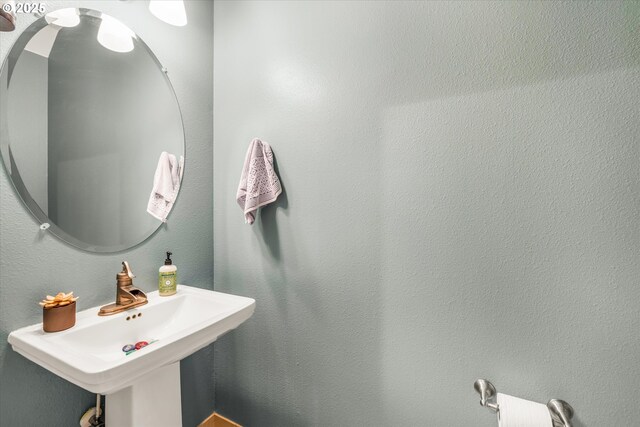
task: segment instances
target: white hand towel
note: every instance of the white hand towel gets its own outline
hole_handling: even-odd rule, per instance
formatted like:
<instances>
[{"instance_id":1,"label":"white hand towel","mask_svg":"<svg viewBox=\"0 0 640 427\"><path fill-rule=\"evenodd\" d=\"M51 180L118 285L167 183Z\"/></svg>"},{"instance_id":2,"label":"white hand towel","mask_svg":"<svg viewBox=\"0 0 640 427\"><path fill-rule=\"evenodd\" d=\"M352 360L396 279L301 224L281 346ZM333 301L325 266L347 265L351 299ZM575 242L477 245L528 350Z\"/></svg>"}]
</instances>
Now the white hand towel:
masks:
<instances>
[{"instance_id":1,"label":"white hand towel","mask_svg":"<svg viewBox=\"0 0 640 427\"><path fill-rule=\"evenodd\" d=\"M243 210L245 217L245 222L253 224L255 217L255 213L259 207L266 205L276 200L282 191L281 184L279 179L274 169L274 160L272 151L269 144L256 138L252 140L247 152L236 197L236 201Z\"/></svg>"},{"instance_id":2,"label":"white hand towel","mask_svg":"<svg viewBox=\"0 0 640 427\"><path fill-rule=\"evenodd\" d=\"M179 190L182 177L184 159L181 155L179 162L174 155L163 151L160 156L154 177L153 186L148 203L147 212L156 218L164 222L167 222L167 217L173 206Z\"/></svg>"}]
</instances>

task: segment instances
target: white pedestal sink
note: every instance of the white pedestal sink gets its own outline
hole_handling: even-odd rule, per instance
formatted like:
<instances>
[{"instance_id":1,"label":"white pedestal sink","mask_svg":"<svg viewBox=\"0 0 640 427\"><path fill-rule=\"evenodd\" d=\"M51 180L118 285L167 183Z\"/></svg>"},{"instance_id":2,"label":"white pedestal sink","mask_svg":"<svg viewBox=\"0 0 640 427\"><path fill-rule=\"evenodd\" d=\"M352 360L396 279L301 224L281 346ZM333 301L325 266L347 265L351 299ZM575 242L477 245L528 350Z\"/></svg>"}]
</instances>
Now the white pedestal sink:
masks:
<instances>
[{"instance_id":1,"label":"white pedestal sink","mask_svg":"<svg viewBox=\"0 0 640 427\"><path fill-rule=\"evenodd\" d=\"M44 333L40 323L11 332L7 340L16 352L63 378L91 392L107 395L106 427L181 426L180 380L179 361L211 343L223 334L237 327L253 314L255 307L254 299L180 285L177 294L169 297L160 297L157 292L147 293L149 304L104 318L97 315L99 306L78 313L76 325L72 328L58 333ZM122 351L124 345L137 343L145 340L149 345L128 354Z\"/></svg>"}]
</instances>

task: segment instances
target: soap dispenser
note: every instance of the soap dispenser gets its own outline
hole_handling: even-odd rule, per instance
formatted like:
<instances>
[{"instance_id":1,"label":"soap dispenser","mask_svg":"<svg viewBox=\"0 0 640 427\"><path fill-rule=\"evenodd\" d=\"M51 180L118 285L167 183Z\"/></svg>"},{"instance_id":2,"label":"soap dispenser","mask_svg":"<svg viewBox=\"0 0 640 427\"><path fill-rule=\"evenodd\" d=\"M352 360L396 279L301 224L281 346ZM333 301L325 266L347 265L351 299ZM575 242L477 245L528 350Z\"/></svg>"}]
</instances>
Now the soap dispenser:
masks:
<instances>
[{"instance_id":1,"label":"soap dispenser","mask_svg":"<svg viewBox=\"0 0 640 427\"><path fill-rule=\"evenodd\" d=\"M177 268L172 262L171 258L172 252L166 252L167 258L166 258L163 266L159 270L159 282L158 280L159 294L161 296L167 296L174 295L177 290Z\"/></svg>"}]
</instances>

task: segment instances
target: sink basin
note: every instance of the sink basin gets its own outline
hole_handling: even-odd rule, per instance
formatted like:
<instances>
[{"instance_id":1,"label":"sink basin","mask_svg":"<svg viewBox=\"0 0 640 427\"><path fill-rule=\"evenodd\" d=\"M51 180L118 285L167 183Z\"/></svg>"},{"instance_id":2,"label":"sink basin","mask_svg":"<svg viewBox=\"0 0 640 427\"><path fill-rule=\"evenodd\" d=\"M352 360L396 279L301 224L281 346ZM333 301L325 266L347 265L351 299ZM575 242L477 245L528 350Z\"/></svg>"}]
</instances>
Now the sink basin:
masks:
<instances>
[{"instance_id":1,"label":"sink basin","mask_svg":"<svg viewBox=\"0 0 640 427\"><path fill-rule=\"evenodd\" d=\"M42 324L33 325L11 332L8 339L14 350L30 360L63 378L91 392L117 396L121 391L129 389L121 401L128 401L134 408L136 390L143 394L159 387L157 383L167 376L170 389L175 386L177 374L178 400L179 396L179 361L211 343L223 334L237 327L253 314L255 307L254 299L180 285L177 294L169 297L160 297L157 291L148 294L148 304L106 317L97 316L99 306L78 313L76 325L65 331L54 333L42 332ZM127 354L121 350L126 344L135 344L144 340L150 344ZM106 424L119 425L143 425L138 422L122 420L116 423L109 419L111 401L109 401Z\"/></svg>"}]
</instances>

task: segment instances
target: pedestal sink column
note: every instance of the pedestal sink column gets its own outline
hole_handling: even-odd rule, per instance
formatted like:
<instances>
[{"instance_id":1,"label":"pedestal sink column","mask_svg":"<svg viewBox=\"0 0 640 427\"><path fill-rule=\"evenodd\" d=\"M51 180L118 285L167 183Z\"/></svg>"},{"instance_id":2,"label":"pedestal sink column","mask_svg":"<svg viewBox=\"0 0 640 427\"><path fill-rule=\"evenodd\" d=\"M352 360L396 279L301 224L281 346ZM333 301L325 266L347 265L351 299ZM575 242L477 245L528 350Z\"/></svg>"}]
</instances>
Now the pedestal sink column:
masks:
<instances>
[{"instance_id":1,"label":"pedestal sink column","mask_svg":"<svg viewBox=\"0 0 640 427\"><path fill-rule=\"evenodd\" d=\"M159 368L143 377L131 386L106 396L106 404L105 419L106 427L152 427L167 426L182 427L180 376L180 363L176 362L170 365Z\"/></svg>"}]
</instances>

